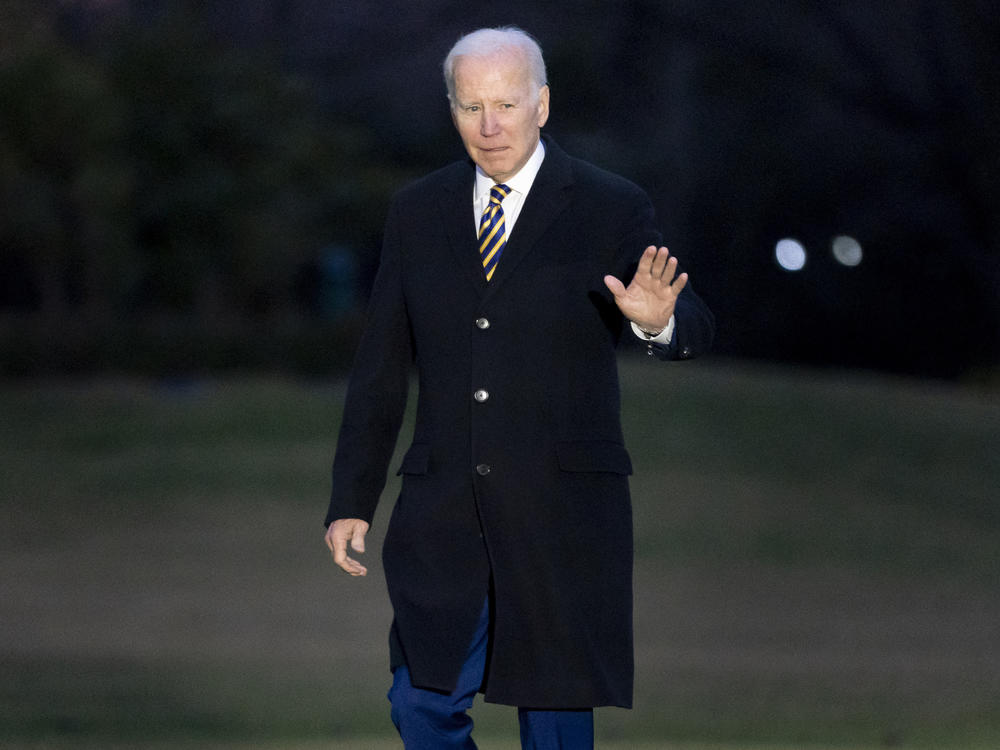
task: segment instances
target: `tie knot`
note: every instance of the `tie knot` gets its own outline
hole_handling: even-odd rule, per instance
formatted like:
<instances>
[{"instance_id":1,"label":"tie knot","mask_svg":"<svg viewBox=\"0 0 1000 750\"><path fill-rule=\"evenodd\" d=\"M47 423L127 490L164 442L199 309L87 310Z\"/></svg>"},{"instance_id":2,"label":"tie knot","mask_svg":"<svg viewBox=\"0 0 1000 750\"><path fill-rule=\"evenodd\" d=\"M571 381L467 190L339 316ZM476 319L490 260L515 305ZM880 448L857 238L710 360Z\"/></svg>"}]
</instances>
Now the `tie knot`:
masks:
<instances>
[{"instance_id":1,"label":"tie knot","mask_svg":"<svg viewBox=\"0 0 1000 750\"><path fill-rule=\"evenodd\" d=\"M490 191L490 198L491 202L499 204L512 191L506 184L499 184L493 186Z\"/></svg>"}]
</instances>

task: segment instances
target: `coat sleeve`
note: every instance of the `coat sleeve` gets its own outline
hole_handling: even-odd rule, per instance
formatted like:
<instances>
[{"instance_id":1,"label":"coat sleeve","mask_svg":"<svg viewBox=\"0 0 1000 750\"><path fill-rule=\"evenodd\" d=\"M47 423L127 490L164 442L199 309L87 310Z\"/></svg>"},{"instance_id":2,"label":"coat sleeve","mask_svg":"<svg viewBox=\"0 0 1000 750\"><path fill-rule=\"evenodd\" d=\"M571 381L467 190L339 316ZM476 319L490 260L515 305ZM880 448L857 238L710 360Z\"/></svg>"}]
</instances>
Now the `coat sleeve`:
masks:
<instances>
[{"instance_id":1,"label":"coat sleeve","mask_svg":"<svg viewBox=\"0 0 1000 750\"><path fill-rule=\"evenodd\" d=\"M647 342L634 335L628 322L623 320L624 329L621 335L628 346L649 347L649 351L657 358L663 360L690 359L708 352L714 339L715 325L714 317L707 305L695 292L690 280L678 298L674 313L675 327L672 339L668 345ZM629 218L621 231L622 239L618 246L616 268L618 277L627 285L635 274L641 254L650 245L661 246L662 238L655 226L654 210L648 196L636 186L632 199L632 209L628 213ZM684 269L679 266L678 274Z\"/></svg>"},{"instance_id":2,"label":"coat sleeve","mask_svg":"<svg viewBox=\"0 0 1000 750\"><path fill-rule=\"evenodd\" d=\"M380 263L369 303L365 327L352 369L333 463L331 497L325 525L341 518L359 518L370 523L386 481L386 474L397 440L406 404L413 349L402 280L402 249L397 206L393 204L387 220Z\"/></svg>"},{"instance_id":3,"label":"coat sleeve","mask_svg":"<svg viewBox=\"0 0 1000 750\"><path fill-rule=\"evenodd\" d=\"M679 295L675 309L675 327L674 334L669 345L653 345L654 355L661 359L690 359L708 352L714 339L715 327L714 316L706 304L694 291L690 281Z\"/></svg>"}]
</instances>

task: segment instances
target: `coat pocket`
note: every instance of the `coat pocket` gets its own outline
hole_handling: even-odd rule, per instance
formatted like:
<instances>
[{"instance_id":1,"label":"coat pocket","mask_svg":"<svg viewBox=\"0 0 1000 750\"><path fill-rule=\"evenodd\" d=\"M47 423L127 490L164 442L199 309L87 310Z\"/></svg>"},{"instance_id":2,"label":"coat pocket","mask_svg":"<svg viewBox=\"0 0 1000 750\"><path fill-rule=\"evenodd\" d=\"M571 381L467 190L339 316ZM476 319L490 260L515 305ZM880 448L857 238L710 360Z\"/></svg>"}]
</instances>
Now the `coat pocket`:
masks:
<instances>
[{"instance_id":1,"label":"coat pocket","mask_svg":"<svg viewBox=\"0 0 1000 750\"><path fill-rule=\"evenodd\" d=\"M632 464L628 453L624 446L617 442L602 440L589 440L587 441L569 441L557 443L556 448L558 464L561 470L569 472L603 472L624 475L632 475Z\"/></svg>"},{"instance_id":2,"label":"coat pocket","mask_svg":"<svg viewBox=\"0 0 1000 750\"><path fill-rule=\"evenodd\" d=\"M430 457L430 445L425 443L413 443L405 455L397 472L397 476L404 475L424 475L428 473Z\"/></svg>"}]
</instances>

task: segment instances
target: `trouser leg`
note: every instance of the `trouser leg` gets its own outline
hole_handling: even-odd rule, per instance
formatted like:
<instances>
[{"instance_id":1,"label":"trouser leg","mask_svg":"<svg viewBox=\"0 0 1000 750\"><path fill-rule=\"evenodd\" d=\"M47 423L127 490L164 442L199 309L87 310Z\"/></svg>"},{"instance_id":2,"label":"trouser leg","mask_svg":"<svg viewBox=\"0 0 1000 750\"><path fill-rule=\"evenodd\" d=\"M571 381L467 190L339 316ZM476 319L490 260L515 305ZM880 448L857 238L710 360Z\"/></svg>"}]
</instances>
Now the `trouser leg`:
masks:
<instances>
[{"instance_id":1,"label":"trouser leg","mask_svg":"<svg viewBox=\"0 0 1000 750\"><path fill-rule=\"evenodd\" d=\"M518 713L522 750L592 750L594 746L593 710L589 709L581 710L539 710L519 708Z\"/></svg>"},{"instance_id":2,"label":"trouser leg","mask_svg":"<svg viewBox=\"0 0 1000 750\"><path fill-rule=\"evenodd\" d=\"M487 649L489 615L488 602L484 608L455 690L451 694L413 687L407 666L400 666L393 672L393 684L388 695L392 706L391 715L406 750L475 750L476 744L471 740L472 720L467 713L482 683Z\"/></svg>"}]
</instances>

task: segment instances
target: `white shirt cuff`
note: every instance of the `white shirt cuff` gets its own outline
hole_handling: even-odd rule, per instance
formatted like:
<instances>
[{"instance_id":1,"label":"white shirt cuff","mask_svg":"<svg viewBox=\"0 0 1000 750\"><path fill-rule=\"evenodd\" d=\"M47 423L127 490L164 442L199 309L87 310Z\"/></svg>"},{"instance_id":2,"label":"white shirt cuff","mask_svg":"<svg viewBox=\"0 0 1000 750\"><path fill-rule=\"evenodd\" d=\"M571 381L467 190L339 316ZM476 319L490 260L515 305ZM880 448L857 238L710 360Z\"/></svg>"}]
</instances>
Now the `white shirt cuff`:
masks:
<instances>
[{"instance_id":1,"label":"white shirt cuff","mask_svg":"<svg viewBox=\"0 0 1000 750\"><path fill-rule=\"evenodd\" d=\"M635 323L630 321L631 326L634 333L638 338L651 343L655 343L667 345L671 342L675 324L675 317L672 315L666 327L656 336L649 336L641 331Z\"/></svg>"}]
</instances>

